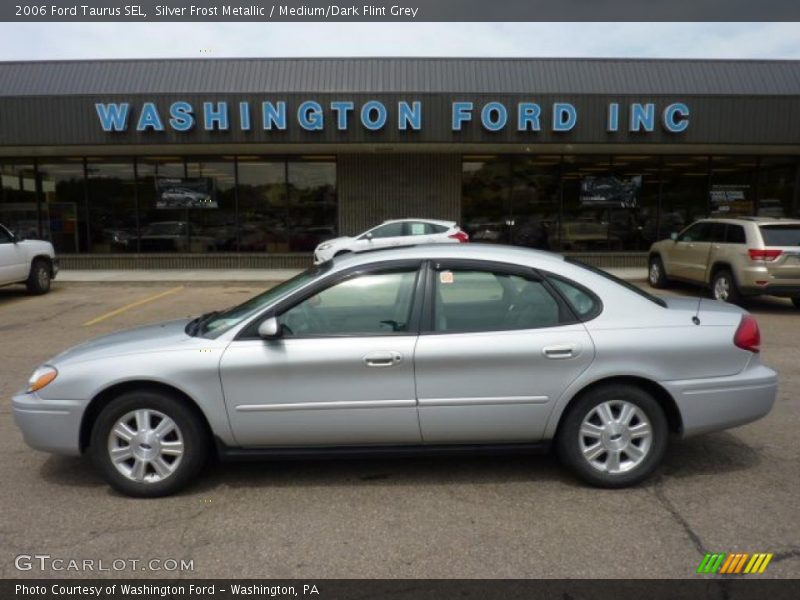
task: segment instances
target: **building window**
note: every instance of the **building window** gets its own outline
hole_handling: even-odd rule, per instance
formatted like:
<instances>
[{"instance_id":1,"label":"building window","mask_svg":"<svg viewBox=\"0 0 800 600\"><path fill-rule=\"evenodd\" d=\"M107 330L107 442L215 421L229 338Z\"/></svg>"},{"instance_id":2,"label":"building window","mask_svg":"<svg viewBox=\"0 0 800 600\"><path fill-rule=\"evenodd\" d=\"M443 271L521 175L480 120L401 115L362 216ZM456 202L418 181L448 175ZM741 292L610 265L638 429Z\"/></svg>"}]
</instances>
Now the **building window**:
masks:
<instances>
[{"instance_id":1,"label":"building window","mask_svg":"<svg viewBox=\"0 0 800 600\"><path fill-rule=\"evenodd\" d=\"M708 216L709 212L709 158L705 156L680 156L662 156L661 184L661 204L658 239L664 239L674 232L678 232L696 219Z\"/></svg>"},{"instance_id":2,"label":"building window","mask_svg":"<svg viewBox=\"0 0 800 600\"><path fill-rule=\"evenodd\" d=\"M759 216L772 217L795 217L800 216L800 211L798 205L798 179L800 175L800 170L797 157L761 157L759 168L758 203L757 213Z\"/></svg>"},{"instance_id":3,"label":"building window","mask_svg":"<svg viewBox=\"0 0 800 600\"><path fill-rule=\"evenodd\" d=\"M623 202L630 202L631 191L624 187L624 182L617 181L612 171L611 157L606 155L575 155L564 157L562 169L563 191L562 216L560 224L558 249L569 252L619 251L624 249L624 240L618 228L611 224L612 207L615 203L621 206Z\"/></svg>"},{"instance_id":4,"label":"building window","mask_svg":"<svg viewBox=\"0 0 800 600\"><path fill-rule=\"evenodd\" d=\"M508 203L510 195L511 166L509 157L465 157L462 167L462 226L473 242L506 243L508 239L509 215Z\"/></svg>"},{"instance_id":5,"label":"building window","mask_svg":"<svg viewBox=\"0 0 800 600\"><path fill-rule=\"evenodd\" d=\"M36 193L35 169L32 162L5 162L0 165L0 174L2 186L0 190L0 223L18 236L29 239L46 237L41 235Z\"/></svg>"},{"instance_id":6,"label":"building window","mask_svg":"<svg viewBox=\"0 0 800 600\"><path fill-rule=\"evenodd\" d=\"M42 201L41 210L44 236L52 240L55 250L60 253L68 253L87 252L91 245L91 232L86 200L87 194L85 183L84 158L67 158L57 161L40 162L37 169L38 183Z\"/></svg>"},{"instance_id":7,"label":"building window","mask_svg":"<svg viewBox=\"0 0 800 600\"><path fill-rule=\"evenodd\" d=\"M728 216L733 217L751 215L755 215L755 206L757 183L757 171L758 163L756 157L740 156L728 156L720 157L716 156L711 159L710 183L709 194L709 211L711 216L723 217Z\"/></svg>"},{"instance_id":8,"label":"building window","mask_svg":"<svg viewBox=\"0 0 800 600\"><path fill-rule=\"evenodd\" d=\"M90 251L96 253L113 253L135 251L138 234L138 226L136 202L136 181L134 175L134 159L115 158L87 158L88 209L91 244Z\"/></svg>"},{"instance_id":9,"label":"building window","mask_svg":"<svg viewBox=\"0 0 800 600\"><path fill-rule=\"evenodd\" d=\"M264 160L257 157L241 156L238 160L238 186L240 233L240 250L244 252L257 252L284 253L289 251L288 202L286 180L286 162L281 160Z\"/></svg>"},{"instance_id":10,"label":"building window","mask_svg":"<svg viewBox=\"0 0 800 600\"><path fill-rule=\"evenodd\" d=\"M190 212L190 221L199 233L212 240L208 248L211 251L220 251L229 252L238 250L238 233L235 182L236 171L233 156L223 158L214 158L190 159L187 164L187 177L185 181L194 195Z\"/></svg>"},{"instance_id":11,"label":"building window","mask_svg":"<svg viewBox=\"0 0 800 600\"><path fill-rule=\"evenodd\" d=\"M289 161L287 167L287 184L289 200L290 252L312 252L318 244L325 240L336 237L336 217L337 209L336 186L336 164L331 160L320 159L311 161Z\"/></svg>"}]
</instances>

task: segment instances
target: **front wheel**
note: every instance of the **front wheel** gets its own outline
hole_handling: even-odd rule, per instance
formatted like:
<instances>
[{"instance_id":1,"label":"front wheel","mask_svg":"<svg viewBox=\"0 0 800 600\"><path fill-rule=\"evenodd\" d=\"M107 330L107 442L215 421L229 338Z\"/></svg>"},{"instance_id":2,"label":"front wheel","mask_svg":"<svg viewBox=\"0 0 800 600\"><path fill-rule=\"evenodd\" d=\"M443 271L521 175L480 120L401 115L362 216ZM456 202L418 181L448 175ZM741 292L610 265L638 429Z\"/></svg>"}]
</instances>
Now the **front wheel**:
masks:
<instances>
[{"instance_id":1,"label":"front wheel","mask_svg":"<svg viewBox=\"0 0 800 600\"><path fill-rule=\"evenodd\" d=\"M662 460L667 446L668 428L666 418L660 405L651 395L638 387L616 384L597 388L580 397L570 409L560 429L556 442L556 448L561 459L575 474L588 483L599 487L616 488L637 484L652 474Z\"/></svg>"},{"instance_id":2,"label":"front wheel","mask_svg":"<svg viewBox=\"0 0 800 600\"><path fill-rule=\"evenodd\" d=\"M741 303L741 296L735 281L730 271L722 269L716 272L712 279L711 286L712 297L716 300L736 304Z\"/></svg>"},{"instance_id":3,"label":"front wheel","mask_svg":"<svg viewBox=\"0 0 800 600\"><path fill-rule=\"evenodd\" d=\"M126 495L138 497L158 497L172 494L187 485L198 473L208 457L208 437L200 417L180 399L158 391L142 390L125 393L110 402L102 411L94 424L91 436L90 455L95 465L112 488Z\"/></svg>"},{"instance_id":4,"label":"front wheel","mask_svg":"<svg viewBox=\"0 0 800 600\"><path fill-rule=\"evenodd\" d=\"M658 289L664 288L668 286L668 280L666 276L662 259L658 256L654 256L649 260L648 273L648 281L651 287Z\"/></svg>"},{"instance_id":5,"label":"front wheel","mask_svg":"<svg viewBox=\"0 0 800 600\"><path fill-rule=\"evenodd\" d=\"M50 289L51 285L51 271L49 263L45 260L41 259L37 259L32 262L30 273L26 283L29 293L39 295L47 293Z\"/></svg>"}]
</instances>

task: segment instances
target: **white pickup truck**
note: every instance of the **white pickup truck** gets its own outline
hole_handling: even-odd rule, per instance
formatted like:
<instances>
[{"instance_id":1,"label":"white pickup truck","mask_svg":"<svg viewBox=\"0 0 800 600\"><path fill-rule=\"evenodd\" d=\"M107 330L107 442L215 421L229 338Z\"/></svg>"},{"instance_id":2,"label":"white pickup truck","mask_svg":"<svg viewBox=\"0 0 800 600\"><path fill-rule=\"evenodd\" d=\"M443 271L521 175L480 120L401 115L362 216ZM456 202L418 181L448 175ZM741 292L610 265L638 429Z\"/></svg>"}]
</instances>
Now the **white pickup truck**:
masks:
<instances>
[{"instance_id":1,"label":"white pickup truck","mask_svg":"<svg viewBox=\"0 0 800 600\"><path fill-rule=\"evenodd\" d=\"M52 244L46 241L32 240L21 240L0 224L0 286L9 284L22 283L26 285L31 294L43 294L49 291L52 280L58 272L58 264Z\"/></svg>"}]
</instances>

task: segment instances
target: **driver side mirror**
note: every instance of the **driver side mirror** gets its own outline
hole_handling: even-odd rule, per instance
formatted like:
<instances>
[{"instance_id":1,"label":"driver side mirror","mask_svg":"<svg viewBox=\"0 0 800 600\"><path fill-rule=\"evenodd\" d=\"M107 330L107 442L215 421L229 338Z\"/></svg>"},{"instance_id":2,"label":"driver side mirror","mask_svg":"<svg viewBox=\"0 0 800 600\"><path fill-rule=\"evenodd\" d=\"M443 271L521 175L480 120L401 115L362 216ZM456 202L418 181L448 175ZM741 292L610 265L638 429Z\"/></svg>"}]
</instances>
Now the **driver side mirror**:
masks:
<instances>
[{"instance_id":1,"label":"driver side mirror","mask_svg":"<svg viewBox=\"0 0 800 600\"><path fill-rule=\"evenodd\" d=\"M271 317L261 323L258 328L258 335L263 339L267 340L280 338L282 332L279 324L277 318Z\"/></svg>"},{"instance_id":2,"label":"driver side mirror","mask_svg":"<svg viewBox=\"0 0 800 600\"><path fill-rule=\"evenodd\" d=\"M365 237L366 240L371 242L373 239L373 234L371 233L366 233L364 237Z\"/></svg>"},{"instance_id":3,"label":"driver side mirror","mask_svg":"<svg viewBox=\"0 0 800 600\"><path fill-rule=\"evenodd\" d=\"M670 239L673 241L677 241L678 239L678 233L676 232L672 232L670 235Z\"/></svg>"}]
</instances>

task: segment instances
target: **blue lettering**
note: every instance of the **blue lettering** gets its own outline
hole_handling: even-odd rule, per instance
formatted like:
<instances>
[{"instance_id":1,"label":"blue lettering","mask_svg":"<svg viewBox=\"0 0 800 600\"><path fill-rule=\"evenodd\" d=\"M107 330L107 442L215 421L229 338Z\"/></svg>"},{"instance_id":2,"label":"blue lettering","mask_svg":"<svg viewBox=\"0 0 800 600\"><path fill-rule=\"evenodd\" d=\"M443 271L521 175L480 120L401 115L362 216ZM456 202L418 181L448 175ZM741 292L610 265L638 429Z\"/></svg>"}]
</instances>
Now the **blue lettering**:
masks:
<instances>
[{"instance_id":1,"label":"blue lettering","mask_svg":"<svg viewBox=\"0 0 800 600\"><path fill-rule=\"evenodd\" d=\"M250 107L249 102L239 102L240 129L244 131L250 131Z\"/></svg>"},{"instance_id":2,"label":"blue lettering","mask_svg":"<svg viewBox=\"0 0 800 600\"><path fill-rule=\"evenodd\" d=\"M164 131L164 127L157 109L154 103L150 102L144 102L137 125L137 131L146 131L149 127L154 131Z\"/></svg>"},{"instance_id":3,"label":"blue lettering","mask_svg":"<svg viewBox=\"0 0 800 600\"><path fill-rule=\"evenodd\" d=\"M490 131L498 131L505 127L507 120L507 110L505 106L498 102L488 102L483 108L481 112L481 122L484 128Z\"/></svg>"},{"instance_id":4,"label":"blue lettering","mask_svg":"<svg viewBox=\"0 0 800 600\"><path fill-rule=\"evenodd\" d=\"M608 109L607 132L615 132L619 130L619 103L610 103Z\"/></svg>"},{"instance_id":5,"label":"blue lettering","mask_svg":"<svg viewBox=\"0 0 800 600\"><path fill-rule=\"evenodd\" d=\"M348 126L348 112L354 109L354 103L350 101L337 101L329 103L331 108L336 114L337 118L337 129L341 131L347 130Z\"/></svg>"},{"instance_id":6,"label":"blue lettering","mask_svg":"<svg viewBox=\"0 0 800 600\"><path fill-rule=\"evenodd\" d=\"M412 102L411 107L407 102L401 101L398 105L398 124L399 130L405 130L409 127L414 130L420 130L421 128L422 113L421 102L417 101Z\"/></svg>"},{"instance_id":7,"label":"blue lettering","mask_svg":"<svg viewBox=\"0 0 800 600\"><path fill-rule=\"evenodd\" d=\"M672 133L677 133L685 131L689 125L689 118L690 112L688 106L683 103L674 103L666 107L663 113L663 123L666 130Z\"/></svg>"},{"instance_id":8,"label":"blue lettering","mask_svg":"<svg viewBox=\"0 0 800 600\"><path fill-rule=\"evenodd\" d=\"M452 131L461 131L463 122L471 121L472 117L471 112L473 108L473 102L452 102Z\"/></svg>"},{"instance_id":9,"label":"blue lettering","mask_svg":"<svg viewBox=\"0 0 800 600\"><path fill-rule=\"evenodd\" d=\"M304 101L298 109L298 119L300 126L304 129L309 131L314 130L322 130L324 126L324 118L321 105L314 101Z\"/></svg>"},{"instance_id":10,"label":"blue lettering","mask_svg":"<svg viewBox=\"0 0 800 600\"><path fill-rule=\"evenodd\" d=\"M539 105L535 103L518 103L518 122L517 127L518 131L541 131L540 122L541 109Z\"/></svg>"},{"instance_id":11,"label":"blue lettering","mask_svg":"<svg viewBox=\"0 0 800 600\"><path fill-rule=\"evenodd\" d=\"M103 130L107 132L116 131L125 131L127 128L127 121L129 105L127 102L118 104L114 103L108 104L96 103L95 107Z\"/></svg>"},{"instance_id":12,"label":"blue lettering","mask_svg":"<svg viewBox=\"0 0 800 600\"><path fill-rule=\"evenodd\" d=\"M630 122L629 131L635 132L643 130L649 132L654 131L655 125L655 105L651 103L644 104L636 103L632 103L630 110Z\"/></svg>"},{"instance_id":13,"label":"blue lettering","mask_svg":"<svg viewBox=\"0 0 800 600\"><path fill-rule=\"evenodd\" d=\"M203 106L204 118L204 129L208 131L216 129L225 131L229 129L228 120L228 105L226 101L216 103L216 108L212 102L204 102Z\"/></svg>"},{"instance_id":14,"label":"blue lettering","mask_svg":"<svg viewBox=\"0 0 800 600\"><path fill-rule=\"evenodd\" d=\"M381 102L374 100L365 103L361 109L361 121L364 127L373 131L381 129L385 125L387 118L387 112L385 107ZM377 113L376 118L372 118L373 111Z\"/></svg>"},{"instance_id":15,"label":"blue lettering","mask_svg":"<svg viewBox=\"0 0 800 600\"><path fill-rule=\"evenodd\" d=\"M263 130L271 130L274 128L280 130L285 130L287 126L287 120L286 103L283 101L278 101L276 105L271 102L266 101L262 103L263 125Z\"/></svg>"},{"instance_id":16,"label":"blue lettering","mask_svg":"<svg viewBox=\"0 0 800 600\"><path fill-rule=\"evenodd\" d=\"M195 125L195 120L192 113L193 109L191 103L184 101L178 101L171 104L170 109L170 116L169 123L171 128L177 131L189 131Z\"/></svg>"},{"instance_id":17,"label":"blue lettering","mask_svg":"<svg viewBox=\"0 0 800 600\"><path fill-rule=\"evenodd\" d=\"M575 127L577 120L577 112L573 104L567 103L553 103L553 131L560 132L567 132Z\"/></svg>"}]
</instances>

